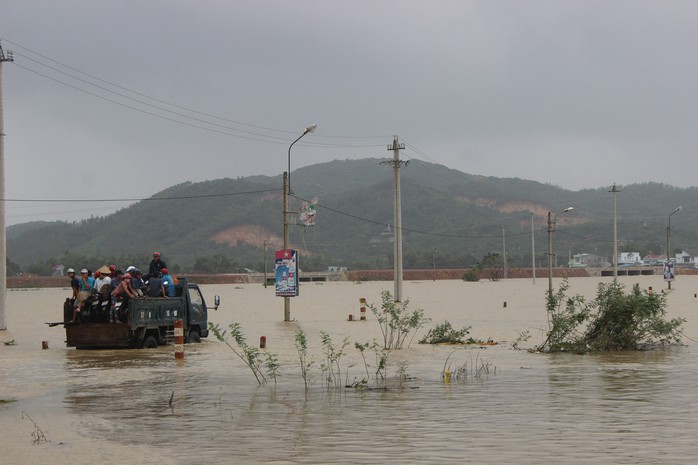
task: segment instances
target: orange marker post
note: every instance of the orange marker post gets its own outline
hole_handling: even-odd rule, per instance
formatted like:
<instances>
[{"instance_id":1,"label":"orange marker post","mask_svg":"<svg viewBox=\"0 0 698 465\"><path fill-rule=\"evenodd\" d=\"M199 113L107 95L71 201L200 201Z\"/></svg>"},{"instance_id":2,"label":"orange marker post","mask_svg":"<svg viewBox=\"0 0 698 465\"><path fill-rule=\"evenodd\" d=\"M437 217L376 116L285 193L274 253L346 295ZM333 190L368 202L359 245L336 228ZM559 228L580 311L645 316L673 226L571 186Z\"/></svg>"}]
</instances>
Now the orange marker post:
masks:
<instances>
[{"instance_id":1,"label":"orange marker post","mask_svg":"<svg viewBox=\"0 0 698 465\"><path fill-rule=\"evenodd\" d=\"M183 320L174 320L174 335L175 359L184 359L184 324Z\"/></svg>"}]
</instances>

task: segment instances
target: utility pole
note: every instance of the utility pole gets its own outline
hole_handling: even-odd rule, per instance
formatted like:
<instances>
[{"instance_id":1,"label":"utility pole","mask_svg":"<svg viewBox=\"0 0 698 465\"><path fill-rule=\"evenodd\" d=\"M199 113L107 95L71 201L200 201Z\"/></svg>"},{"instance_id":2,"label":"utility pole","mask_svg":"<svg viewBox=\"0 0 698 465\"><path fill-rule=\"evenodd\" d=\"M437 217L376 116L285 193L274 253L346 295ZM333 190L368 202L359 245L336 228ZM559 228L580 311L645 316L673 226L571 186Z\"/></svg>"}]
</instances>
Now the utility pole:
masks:
<instances>
[{"instance_id":1,"label":"utility pole","mask_svg":"<svg viewBox=\"0 0 698 465\"><path fill-rule=\"evenodd\" d=\"M507 270L507 265L506 246L506 242L505 227L502 227L502 231L503 251L503 261L504 275L504 279L507 279L508 275Z\"/></svg>"},{"instance_id":2,"label":"utility pole","mask_svg":"<svg viewBox=\"0 0 698 465\"><path fill-rule=\"evenodd\" d=\"M614 183L611 190L609 192L613 193L613 270L614 282L616 282L618 277L618 252L617 229L617 218L616 199L616 195L620 190L620 186L618 186Z\"/></svg>"},{"instance_id":3,"label":"utility pole","mask_svg":"<svg viewBox=\"0 0 698 465\"><path fill-rule=\"evenodd\" d=\"M536 274L535 255L535 246L534 223L534 214L535 213L531 212L531 244L532 266L532 272L533 284L535 285Z\"/></svg>"},{"instance_id":4,"label":"utility pole","mask_svg":"<svg viewBox=\"0 0 698 465\"><path fill-rule=\"evenodd\" d=\"M672 272L675 273L675 270L673 266L672 261L670 258L670 253L671 245L670 247L671 239L671 216L676 213L682 210L683 206L679 206L668 216L668 220L666 234L667 263L669 264L670 270L670 276ZM667 281L668 289L671 289L671 282L673 278L671 275Z\"/></svg>"},{"instance_id":5,"label":"utility pole","mask_svg":"<svg viewBox=\"0 0 698 465\"><path fill-rule=\"evenodd\" d=\"M435 249L431 249L432 265L432 273L433 281L435 281L436 274L435 271Z\"/></svg>"},{"instance_id":6,"label":"utility pole","mask_svg":"<svg viewBox=\"0 0 698 465\"><path fill-rule=\"evenodd\" d=\"M0 330L7 330L5 319L6 287L6 281L7 273L6 266L7 262L6 247L5 208L5 183L4 160L4 126L2 76L2 64L6 62L14 62L13 53L9 50L6 56L0 43Z\"/></svg>"},{"instance_id":7,"label":"utility pole","mask_svg":"<svg viewBox=\"0 0 698 465\"><path fill-rule=\"evenodd\" d=\"M552 261L553 257L552 238L552 234L555 230L556 218L560 215L570 211L574 209L574 207L567 207L566 209L558 213L553 216L551 211L548 212L548 217L547 222L548 226L547 230L548 236L548 285L549 283L548 294L549 298L552 298L553 294L552 277ZM557 257L555 254L556 260L556 268L557 266Z\"/></svg>"},{"instance_id":8,"label":"utility pole","mask_svg":"<svg viewBox=\"0 0 698 465\"><path fill-rule=\"evenodd\" d=\"M284 238L283 249L288 250L290 246L289 235L289 222L288 218L289 208L289 200L290 180L288 172L283 172L283 234ZM284 321L290 321L290 297L284 295Z\"/></svg>"},{"instance_id":9,"label":"utility pole","mask_svg":"<svg viewBox=\"0 0 698 465\"><path fill-rule=\"evenodd\" d=\"M548 250L547 254L548 264L548 298L552 299L553 294L552 277L552 238L553 226L554 226L552 213L553 212L549 211L547 221L547 234Z\"/></svg>"},{"instance_id":10,"label":"utility pole","mask_svg":"<svg viewBox=\"0 0 698 465\"><path fill-rule=\"evenodd\" d=\"M267 288L267 270L268 272L267 265L267 247L270 243L269 241L265 240L264 240L263 244L264 248L264 252L263 257L264 261L263 265L264 273L264 288Z\"/></svg>"},{"instance_id":11,"label":"utility pole","mask_svg":"<svg viewBox=\"0 0 698 465\"><path fill-rule=\"evenodd\" d=\"M393 166L394 180L394 302L400 302L402 299L402 281L403 277L402 260L402 235L401 212L400 172L400 168L403 163L406 165L409 163L399 159L399 150L405 148L405 145L398 142L398 137L396 134L392 145L388 145L387 149L393 152L393 160L385 162L381 162L381 164L389 164Z\"/></svg>"}]
</instances>

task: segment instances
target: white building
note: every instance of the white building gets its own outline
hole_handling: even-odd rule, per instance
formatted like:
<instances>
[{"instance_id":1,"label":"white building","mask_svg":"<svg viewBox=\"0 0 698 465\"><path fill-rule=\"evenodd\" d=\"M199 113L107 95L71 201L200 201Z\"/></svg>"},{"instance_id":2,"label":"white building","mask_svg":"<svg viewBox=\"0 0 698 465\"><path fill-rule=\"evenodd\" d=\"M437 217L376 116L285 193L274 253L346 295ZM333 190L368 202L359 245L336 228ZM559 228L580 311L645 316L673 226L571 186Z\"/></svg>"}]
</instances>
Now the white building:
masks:
<instances>
[{"instance_id":1,"label":"white building","mask_svg":"<svg viewBox=\"0 0 698 465\"><path fill-rule=\"evenodd\" d=\"M618 261L619 264L632 265L642 265L643 261L641 256L639 252L622 252Z\"/></svg>"}]
</instances>

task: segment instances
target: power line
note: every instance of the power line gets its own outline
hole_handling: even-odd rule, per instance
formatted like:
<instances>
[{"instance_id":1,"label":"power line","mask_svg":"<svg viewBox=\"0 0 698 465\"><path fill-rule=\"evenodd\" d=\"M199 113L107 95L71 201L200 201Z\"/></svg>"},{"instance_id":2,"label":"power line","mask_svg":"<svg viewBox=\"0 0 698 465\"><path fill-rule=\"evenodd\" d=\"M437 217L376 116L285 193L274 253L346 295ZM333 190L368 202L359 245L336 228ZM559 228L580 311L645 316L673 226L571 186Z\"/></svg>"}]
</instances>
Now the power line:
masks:
<instances>
[{"instance_id":1,"label":"power line","mask_svg":"<svg viewBox=\"0 0 698 465\"><path fill-rule=\"evenodd\" d=\"M438 237L456 238L465 239L485 239L500 238L502 234L497 234L489 236L475 236L439 233L432 232L402 227L401 230L407 232ZM322 208L337 214L345 216L365 222L383 226L396 227L390 223L374 220L343 211L318 203L317 202L316 207ZM530 235L530 232L521 233L510 234L505 237L513 237ZM311 201L294 195L293 197L301 201L309 202Z\"/></svg>"},{"instance_id":2,"label":"power line","mask_svg":"<svg viewBox=\"0 0 698 465\"><path fill-rule=\"evenodd\" d=\"M64 71L23 54L17 53L15 54L26 59L83 83L142 105L215 127L211 128L185 122L126 104L106 97L40 72L31 68L17 64L20 68L73 89L132 110L170 121L196 128L227 135L246 139L279 144L287 144L290 139L286 137L282 137L245 130L217 123L168 109L121 93ZM243 126L275 132L289 134L295 134L295 132L271 128L242 122L195 110L135 91L95 76L36 52L13 42L7 40L7 42L32 53L44 59L103 83L144 98L170 106L177 109ZM361 144L312 143L306 142L302 145L314 147L339 148L382 147L378 144ZM387 136L323 136L332 139L361 139L383 138ZM227 133L229 132L213 129L220 128L247 135Z\"/></svg>"},{"instance_id":3,"label":"power line","mask_svg":"<svg viewBox=\"0 0 698 465\"><path fill-rule=\"evenodd\" d=\"M127 198L105 199L1 199L1 201L10 202L35 202L48 203L61 202L66 203L119 202L159 201L162 200L180 200L189 199L210 198L231 196L257 194L277 191L281 191L281 188L250 191L230 193L209 194L182 196L159 197L139 198Z\"/></svg>"},{"instance_id":4,"label":"power line","mask_svg":"<svg viewBox=\"0 0 698 465\"><path fill-rule=\"evenodd\" d=\"M22 46L7 39L2 39L13 45L66 68L84 75L101 82L134 94L183 110L209 117L237 124L260 129L290 134L295 134L295 132L277 129L250 124L221 117L202 112L168 102L164 100L136 91L127 88L85 72L44 55L40 53ZM36 62L44 66L49 66L32 59L25 55L16 54ZM62 73L68 75L67 73L57 70ZM89 84L94 85L94 84L88 82Z\"/></svg>"}]
</instances>

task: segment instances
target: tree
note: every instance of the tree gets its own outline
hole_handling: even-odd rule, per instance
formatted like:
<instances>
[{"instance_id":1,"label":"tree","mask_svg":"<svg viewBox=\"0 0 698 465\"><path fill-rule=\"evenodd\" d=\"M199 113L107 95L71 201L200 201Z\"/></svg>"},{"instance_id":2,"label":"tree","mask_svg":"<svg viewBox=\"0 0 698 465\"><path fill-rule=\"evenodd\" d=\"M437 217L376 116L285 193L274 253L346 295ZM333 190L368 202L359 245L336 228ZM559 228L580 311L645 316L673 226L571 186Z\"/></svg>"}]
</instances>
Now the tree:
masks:
<instances>
[{"instance_id":1,"label":"tree","mask_svg":"<svg viewBox=\"0 0 698 465\"><path fill-rule=\"evenodd\" d=\"M641 289L637 283L627 295L622 285L615 282L599 284L595 301L588 302L580 295L569 297L565 294L570 286L565 279L555 294L548 297L548 312L550 327L545 341L537 349L549 352L568 352L583 353L591 351L636 350L679 343L681 339L681 327L686 320L682 318L666 319L666 299L664 294L649 292Z\"/></svg>"},{"instance_id":2,"label":"tree","mask_svg":"<svg viewBox=\"0 0 698 465\"><path fill-rule=\"evenodd\" d=\"M503 275L503 259L498 253L489 253L477 263L475 270L480 274L485 274L483 275L492 281L499 281Z\"/></svg>"}]
</instances>

